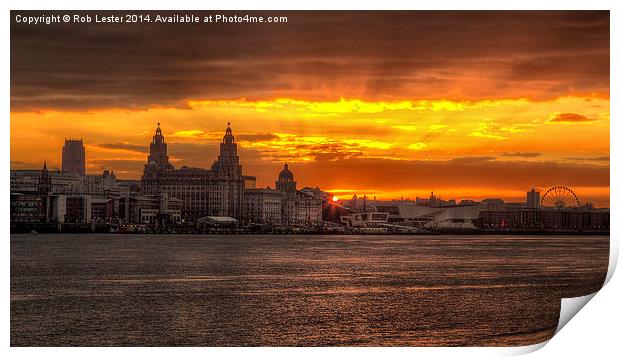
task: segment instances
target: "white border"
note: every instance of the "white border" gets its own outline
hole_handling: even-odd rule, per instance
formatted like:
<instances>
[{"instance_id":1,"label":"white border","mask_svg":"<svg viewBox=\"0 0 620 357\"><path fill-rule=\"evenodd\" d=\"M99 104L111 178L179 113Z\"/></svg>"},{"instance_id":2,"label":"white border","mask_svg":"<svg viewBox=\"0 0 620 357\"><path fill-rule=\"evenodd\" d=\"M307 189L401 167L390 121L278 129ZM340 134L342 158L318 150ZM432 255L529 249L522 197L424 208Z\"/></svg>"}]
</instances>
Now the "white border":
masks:
<instances>
[{"instance_id":1,"label":"white border","mask_svg":"<svg viewBox=\"0 0 620 357\"><path fill-rule=\"evenodd\" d=\"M618 44L613 41L618 39L618 10L620 2L611 0L606 1L596 0L583 1L569 0L558 1L524 0L519 1L445 0L422 1L408 3L396 0L383 0L365 4L359 2L331 0L297 1L227 1L221 0L205 2L182 0L169 1L153 0L138 3L118 0L81 2L65 0L47 1L11 1L3 2L5 9L2 28L3 70L5 80L1 93L4 119L0 125L4 134L2 163L6 171L0 178L2 190L2 227L5 233L2 246L2 296L4 300L2 332L4 351L17 355L24 355L38 352L57 356L90 354L102 356L112 353L124 355L145 354L160 356L176 353L192 355L202 355L206 353L229 354L261 353L286 356L292 353L314 357L318 354L336 355L342 352L351 352L362 355L388 354L409 356L412 352L433 355L455 354L476 356L485 355L512 354L538 349L546 343L526 348L349 348L344 349L326 348L301 349L245 348L226 349L216 348L185 348L97 349L71 348L43 349L32 348L8 349L9 341L10 288L9 284L10 270L9 210L8 205L9 200L10 140L10 82L9 9L66 9L103 10L156 9L187 10L191 9L270 10L296 10L313 9L317 10L360 9L394 9L429 10L433 9L506 10L578 10L611 9L611 117L618 113L616 68ZM601 292L593 298L594 302L585 306L579 315L541 350L537 355L581 355L598 351L616 351L618 305L620 301L620 285L616 280L608 283ZM612 247L608 280L615 269L618 253L618 226L613 222L619 222L620 213L616 208L620 198L617 190L620 174L616 161L619 153L618 125L611 121L611 195Z\"/></svg>"}]
</instances>

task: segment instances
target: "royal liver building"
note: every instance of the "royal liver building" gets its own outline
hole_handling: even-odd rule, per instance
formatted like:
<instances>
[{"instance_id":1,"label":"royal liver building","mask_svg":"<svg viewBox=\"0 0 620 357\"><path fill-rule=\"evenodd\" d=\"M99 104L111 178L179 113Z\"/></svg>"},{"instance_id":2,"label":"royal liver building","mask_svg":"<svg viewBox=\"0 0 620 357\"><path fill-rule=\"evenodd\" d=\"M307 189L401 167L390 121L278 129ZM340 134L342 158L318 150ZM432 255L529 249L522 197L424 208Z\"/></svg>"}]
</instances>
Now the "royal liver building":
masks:
<instances>
[{"instance_id":1,"label":"royal liver building","mask_svg":"<svg viewBox=\"0 0 620 357\"><path fill-rule=\"evenodd\" d=\"M183 201L182 218L191 221L207 216L227 216L243 220L243 198L246 181L251 188L256 178L249 176L243 176L237 153L237 146L229 123L220 146L220 153L210 170L200 168L184 167L176 170L169 161L165 140L158 122L157 128L150 147L150 152L141 181L143 194L167 198L177 198Z\"/></svg>"}]
</instances>

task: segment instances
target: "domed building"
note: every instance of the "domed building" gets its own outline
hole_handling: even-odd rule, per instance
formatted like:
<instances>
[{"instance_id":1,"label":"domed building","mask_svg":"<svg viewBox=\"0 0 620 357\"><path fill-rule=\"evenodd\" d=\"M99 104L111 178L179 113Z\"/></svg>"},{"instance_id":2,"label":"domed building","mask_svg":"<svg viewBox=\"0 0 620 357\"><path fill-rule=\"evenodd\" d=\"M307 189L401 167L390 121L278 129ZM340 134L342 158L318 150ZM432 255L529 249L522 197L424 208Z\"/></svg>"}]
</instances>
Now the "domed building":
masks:
<instances>
[{"instance_id":1,"label":"domed building","mask_svg":"<svg viewBox=\"0 0 620 357\"><path fill-rule=\"evenodd\" d=\"M177 170L170 162L164 136L158 122L150 147L149 154L141 181L143 194L162 199L176 199L182 201L180 216L185 222L195 222L200 218L212 216L225 216L234 218L245 223L263 222L293 224L301 224L322 220L322 199L298 190L294 175L287 162L278 175L275 189L255 189L256 177L243 175L234 135L229 122L220 145L220 151L210 170L184 166ZM141 222L143 217L134 211L135 220Z\"/></svg>"},{"instance_id":2,"label":"domed building","mask_svg":"<svg viewBox=\"0 0 620 357\"><path fill-rule=\"evenodd\" d=\"M294 177L293 172L289 170L288 163L285 163L283 170L279 172L278 179L276 182L276 189L285 192L292 191L296 191L296 182L294 181Z\"/></svg>"},{"instance_id":3,"label":"domed building","mask_svg":"<svg viewBox=\"0 0 620 357\"><path fill-rule=\"evenodd\" d=\"M313 196L298 190L296 181L294 179L294 174L289 168L288 163L285 163L284 168L280 171L276 185L276 190L283 191L282 214L282 221L286 223L308 223L321 220L322 216L322 200Z\"/></svg>"}]
</instances>

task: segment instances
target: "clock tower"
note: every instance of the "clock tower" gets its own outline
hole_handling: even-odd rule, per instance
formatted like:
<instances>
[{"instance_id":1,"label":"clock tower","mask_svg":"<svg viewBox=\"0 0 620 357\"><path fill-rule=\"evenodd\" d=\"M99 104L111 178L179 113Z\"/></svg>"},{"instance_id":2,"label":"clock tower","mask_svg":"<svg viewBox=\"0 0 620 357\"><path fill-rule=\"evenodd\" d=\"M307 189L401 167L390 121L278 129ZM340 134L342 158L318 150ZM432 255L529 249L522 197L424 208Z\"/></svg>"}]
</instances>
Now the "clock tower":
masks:
<instances>
[{"instance_id":1,"label":"clock tower","mask_svg":"<svg viewBox=\"0 0 620 357\"><path fill-rule=\"evenodd\" d=\"M230 126L230 121L229 123L222 141L220 144L220 153L217 160L214 163L212 167L212 171L217 172L219 175L231 178L241 176L241 167L239 163L239 158L237 152L237 145Z\"/></svg>"},{"instance_id":2,"label":"clock tower","mask_svg":"<svg viewBox=\"0 0 620 357\"><path fill-rule=\"evenodd\" d=\"M219 156L212 166L211 172L213 179L213 185L209 194L210 198L215 199L216 204L211 207L211 214L218 216L227 216L240 218L242 216L244 188L244 181L237 151L237 146L229 122L221 143Z\"/></svg>"}]
</instances>

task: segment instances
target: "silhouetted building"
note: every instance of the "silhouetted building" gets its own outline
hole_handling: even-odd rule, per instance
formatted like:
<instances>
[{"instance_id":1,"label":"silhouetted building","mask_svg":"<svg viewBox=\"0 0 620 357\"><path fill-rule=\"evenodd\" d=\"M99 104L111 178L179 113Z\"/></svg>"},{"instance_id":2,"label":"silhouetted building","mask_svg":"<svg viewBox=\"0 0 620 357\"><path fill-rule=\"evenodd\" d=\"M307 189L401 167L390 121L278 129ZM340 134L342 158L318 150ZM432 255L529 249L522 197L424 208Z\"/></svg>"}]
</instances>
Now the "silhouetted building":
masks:
<instances>
[{"instance_id":1,"label":"silhouetted building","mask_svg":"<svg viewBox=\"0 0 620 357\"><path fill-rule=\"evenodd\" d=\"M244 217L247 222L262 223L279 223L282 219L282 211L284 199L284 192L267 187L266 189L245 189L244 194Z\"/></svg>"},{"instance_id":2,"label":"silhouetted building","mask_svg":"<svg viewBox=\"0 0 620 357\"><path fill-rule=\"evenodd\" d=\"M65 172L75 173L81 175L85 175L85 150L82 139L77 139L67 138L62 149L62 171Z\"/></svg>"},{"instance_id":3,"label":"silhouetted building","mask_svg":"<svg viewBox=\"0 0 620 357\"><path fill-rule=\"evenodd\" d=\"M181 211L183 219L194 221L201 217L212 216L227 216L239 219L243 218L243 195L246 185L251 186L255 178L243 175L237 152L237 146L229 123L220 145L220 153L210 169L183 167L176 170L169 161L166 144L159 124L153 137L148 158L141 181L143 194L156 196L160 197L166 195L171 198L178 198L183 202Z\"/></svg>"},{"instance_id":4,"label":"silhouetted building","mask_svg":"<svg viewBox=\"0 0 620 357\"><path fill-rule=\"evenodd\" d=\"M64 197L65 203L65 213L63 222L70 223L91 223L91 197L87 195L78 195L74 196L59 196Z\"/></svg>"},{"instance_id":5,"label":"silhouetted building","mask_svg":"<svg viewBox=\"0 0 620 357\"><path fill-rule=\"evenodd\" d=\"M275 183L276 189L284 193L284 199L282 205L282 220L287 222L293 220L295 216L295 206L296 184L293 173L288 169L288 163L285 163L283 170L281 170L278 176L278 179Z\"/></svg>"},{"instance_id":6,"label":"silhouetted building","mask_svg":"<svg viewBox=\"0 0 620 357\"><path fill-rule=\"evenodd\" d=\"M105 222L113 218L114 208L114 202L112 199L104 198L91 198L91 220L94 222Z\"/></svg>"},{"instance_id":7,"label":"silhouetted building","mask_svg":"<svg viewBox=\"0 0 620 357\"><path fill-rule=\"evenodd\" d=\"M163 229L166 225L181 222L181 213L183 201L176 198L170 198L166 196L141 195L137 196L131 196L121 197L120 202L120 215L123 221L132 224L153 224Z\"/></svg>"},{"instance_id":8,"label":"silhouetted building","mask_svg":"<svg viewBox=\"0 0 620 357\"><path fill-rule=\"evenodd\" d=\"M48 197L40 195L33 194L13 193L12 191L10 198L10 220L11 224L33 224L46 223L47 219L47 209L46 211Z\"/></svg>"},{"instance_id":9,"label":"silhouetted building","mask_svg":"<svg viewBox=\"0 0 620 357\"><path fill-rule=\"evenodd\" d=\"M556 231L563 232L576 232L580 231L593 232L608 232L610 227L610 213L608 209L574 209L570 208L558 209L536 209L520 207L522 208L508 209L501 211L481 211L479 218L479 227L485 229L526 231L537 230L548 232Z\"/></svg>"},{"instance_id":10,"label":"silhouetted building","mask_svg":"<svg viewBox=\"0 0 620 357\"><path fill-rule=\"evenodd\" d=\"M438 196L434 195L434 192L431 192L429 198L427 199L416 197L416 201L415 202L417 205L429 207L439 207L452 206L456 205L456 201L453 199L447 200L442 200L441 196Z\"/></svg>"},{"instance_id":11,"label":"silhouetted building","mask_svg":"<svg viewBox=\"0 0 620 357\"><path fill-rule=\"evenodd\" d=\"M505 210L505 203L502 199L498 198L488 198L481 201L483 210L500 211Z\"/></svg>"},{"instance_id":12,"label":"silhouetted building","mask_svg":"<svg viewBox=\"0 0 620 357\"><path fill-rule=\"evenodd\" d=\"M314 190L311 194L300 191L296 189L296 182L293 173L289 170L288 163L285 163L283 170L279 174L276 184L276 189L283 192L284 196L282 206L282 221L288 223L296 223L318 221L322 219L322 201L320 198L320 189Z\"/></svg>"},{"instance_id":13,"label":"silhouetted building","mask_svg":"<svg viewBox=\"0 0 620 357\"><path fill-rule=\"evenodd\" d=\"M532 188L531 191L527 192L527 200L526 207L531 208L539 208L541 204L541 199L540 192L535 190L535 188Z\"/></svg>"}]
</instances>

